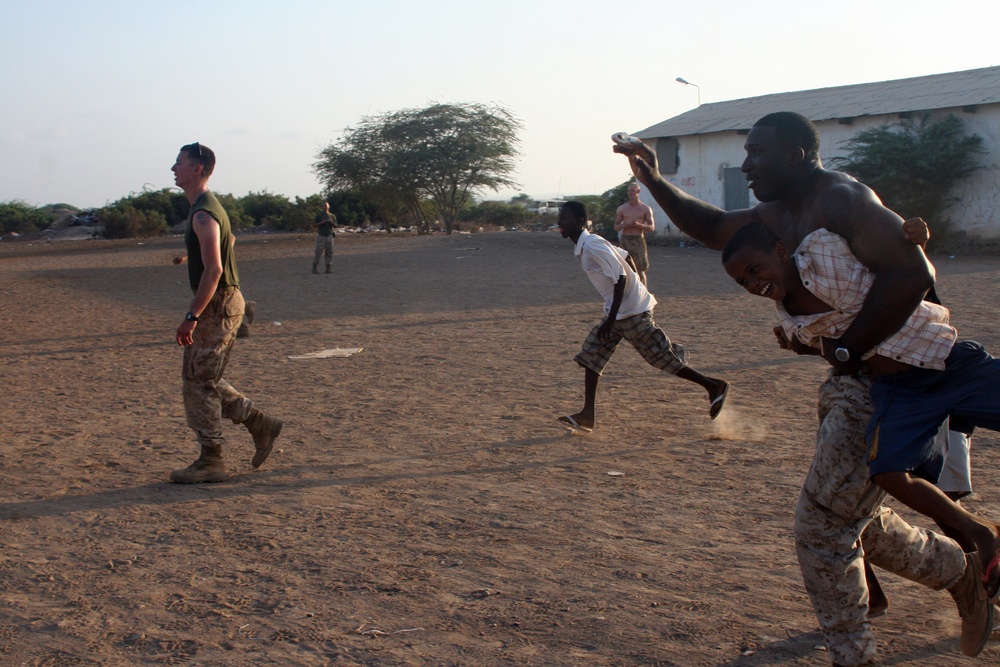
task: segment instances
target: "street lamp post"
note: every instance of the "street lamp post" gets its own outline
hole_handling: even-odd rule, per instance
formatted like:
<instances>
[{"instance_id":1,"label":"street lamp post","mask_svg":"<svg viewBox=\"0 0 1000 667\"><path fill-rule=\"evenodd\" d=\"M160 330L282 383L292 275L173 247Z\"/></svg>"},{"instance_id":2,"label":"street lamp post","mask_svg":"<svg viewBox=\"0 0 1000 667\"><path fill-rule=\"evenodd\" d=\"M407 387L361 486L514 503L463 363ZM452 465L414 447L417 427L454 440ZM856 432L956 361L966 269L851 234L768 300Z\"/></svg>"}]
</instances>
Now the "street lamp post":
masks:
<instances>
[{"instance_id":1,"label":"street lamp post","mask_svg":"<svg viewBox=\"0 0 1000 667\"><path fill-rule=\"evenodd\" d=\"M700 87L696 84L691 83L681 77L677 77L675 80L680 83L687 85L693 86L696 88L697 92L698 106L700 107L701 102L700 101Z\"/></svg>"}]
</instances>

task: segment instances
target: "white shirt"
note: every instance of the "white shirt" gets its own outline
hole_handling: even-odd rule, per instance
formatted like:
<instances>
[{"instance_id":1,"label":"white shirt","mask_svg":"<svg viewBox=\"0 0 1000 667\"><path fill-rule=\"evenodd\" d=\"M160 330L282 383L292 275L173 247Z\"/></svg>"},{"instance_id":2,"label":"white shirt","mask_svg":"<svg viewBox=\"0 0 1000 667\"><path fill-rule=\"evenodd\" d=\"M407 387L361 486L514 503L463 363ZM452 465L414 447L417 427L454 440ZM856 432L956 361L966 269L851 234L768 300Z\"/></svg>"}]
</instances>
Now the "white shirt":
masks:
<instances>
[{"instance_id":1,"label":"white shirt","mask_svg":"<svg viewBox=\"0 0 1000 667\"><path fill-rule=\"evenodd\" d=\"M583 230L575 247L575 253L588 277L604 300L604 312L606 316L609 312L614 298L614 288L620 277L624 275L626 279L624 294L616 319L620 320L652 310L657 301L648 291L625 260L628 255L627 251L616 247L602 237Z\"/></svg>"}]
</instances>

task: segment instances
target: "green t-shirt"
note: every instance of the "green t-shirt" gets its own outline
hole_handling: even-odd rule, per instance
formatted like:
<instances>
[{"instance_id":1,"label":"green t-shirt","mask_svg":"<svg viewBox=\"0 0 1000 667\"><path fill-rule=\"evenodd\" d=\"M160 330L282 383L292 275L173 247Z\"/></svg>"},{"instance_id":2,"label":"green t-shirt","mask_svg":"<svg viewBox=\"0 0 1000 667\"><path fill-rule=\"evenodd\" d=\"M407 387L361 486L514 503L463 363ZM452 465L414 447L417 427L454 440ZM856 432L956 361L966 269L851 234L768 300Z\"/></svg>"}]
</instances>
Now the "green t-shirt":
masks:
<instances>
[{"instance_id":1,"label":"green t-shirt","mask_svg":"<svg viewBox=\"0 0 1000 667\"><path fill-rule=\"evenodd\" d=\"M315 221L318 225L318 235L323 237L335 235L333 231L334 228L337 224L335 216L324 212L317 215Z\"/></svg>"},{"instance_id":2,"label":"green t-shirt","mask_svg":"<svg viewBox=\"0 0 1000 667\"><path fill-rule=\"evenodd\" d=\"M188 254L189 278L192 290L197 292L205 267L201 254L200 243L191 223L198 210L204 210L216 220L220 227L220 249L223 272L218 284L218 288L230 286L239 287L239 278L234 249L234 239L227 213L213 193L206 191L199 196L192 206L185 226L185 243Z\"/></svg>"}]
</instances>

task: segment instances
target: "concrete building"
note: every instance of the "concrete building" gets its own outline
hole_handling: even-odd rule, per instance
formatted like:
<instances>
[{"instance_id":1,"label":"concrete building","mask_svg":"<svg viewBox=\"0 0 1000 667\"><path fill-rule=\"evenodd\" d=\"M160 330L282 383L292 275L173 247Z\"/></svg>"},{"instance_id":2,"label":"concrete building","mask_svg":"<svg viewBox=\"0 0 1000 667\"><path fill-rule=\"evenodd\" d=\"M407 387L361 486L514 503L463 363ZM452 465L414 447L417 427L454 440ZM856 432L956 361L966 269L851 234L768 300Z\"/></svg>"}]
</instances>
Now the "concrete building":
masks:
<instances>
[{"instance_id":1,"label":"concrete building","mask_svg":"<svg viewBox=\"0 0 1000 667\"><path fill-rule=\"evenodd\" d=\"M952 113L964 121L966 133L980 135L986 154L980 157L984 168L960 183L951 194L959 199L947 211L953 230L966 232L972 238L1000 240L1000 66L981 69L881 82L775 94L707 104L659 123L634 134L655 149L663 177L692 195L728 210L756 205L740 168L743 161L745 136L756 120L774 111L795 111L813 120L821 136L821 157L825 161L845 154L841 144L866 128L891 124L919 112L930 111L932 120ZM641 200L653 207L658 235L682 236L644 188Z\"/></svg>"}]
</instances>

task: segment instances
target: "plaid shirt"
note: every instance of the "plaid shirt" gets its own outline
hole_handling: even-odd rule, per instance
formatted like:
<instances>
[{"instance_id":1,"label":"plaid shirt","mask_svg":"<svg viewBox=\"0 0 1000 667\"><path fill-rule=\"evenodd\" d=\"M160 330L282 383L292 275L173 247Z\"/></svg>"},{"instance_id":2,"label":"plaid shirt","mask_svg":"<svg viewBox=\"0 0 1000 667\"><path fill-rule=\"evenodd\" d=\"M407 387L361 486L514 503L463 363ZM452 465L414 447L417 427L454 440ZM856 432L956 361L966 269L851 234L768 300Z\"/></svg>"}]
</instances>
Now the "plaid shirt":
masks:
<instances>
[{"instance_id":1,"label":"plaid shirt","mask_svg":"<svg viewBox=\"0 0 1000 667\"><path fill-rule=\"evenodd\" d=\"M779 301L777 307L786 336L795 335L806 345L820 349L820 337L840 338L861 309L874 280L872 272L856 258L843 238L825 229L819 229L807 235L794 254L802 283L812 294L835 309L825 313L798 316L790 315ZM863 361L876 354L917 367L944 370L946 360L957 337L957 331L949 325L949 311L943 307L923 300L901 329L861 356Z\"/></svg>"}]
</instances>

